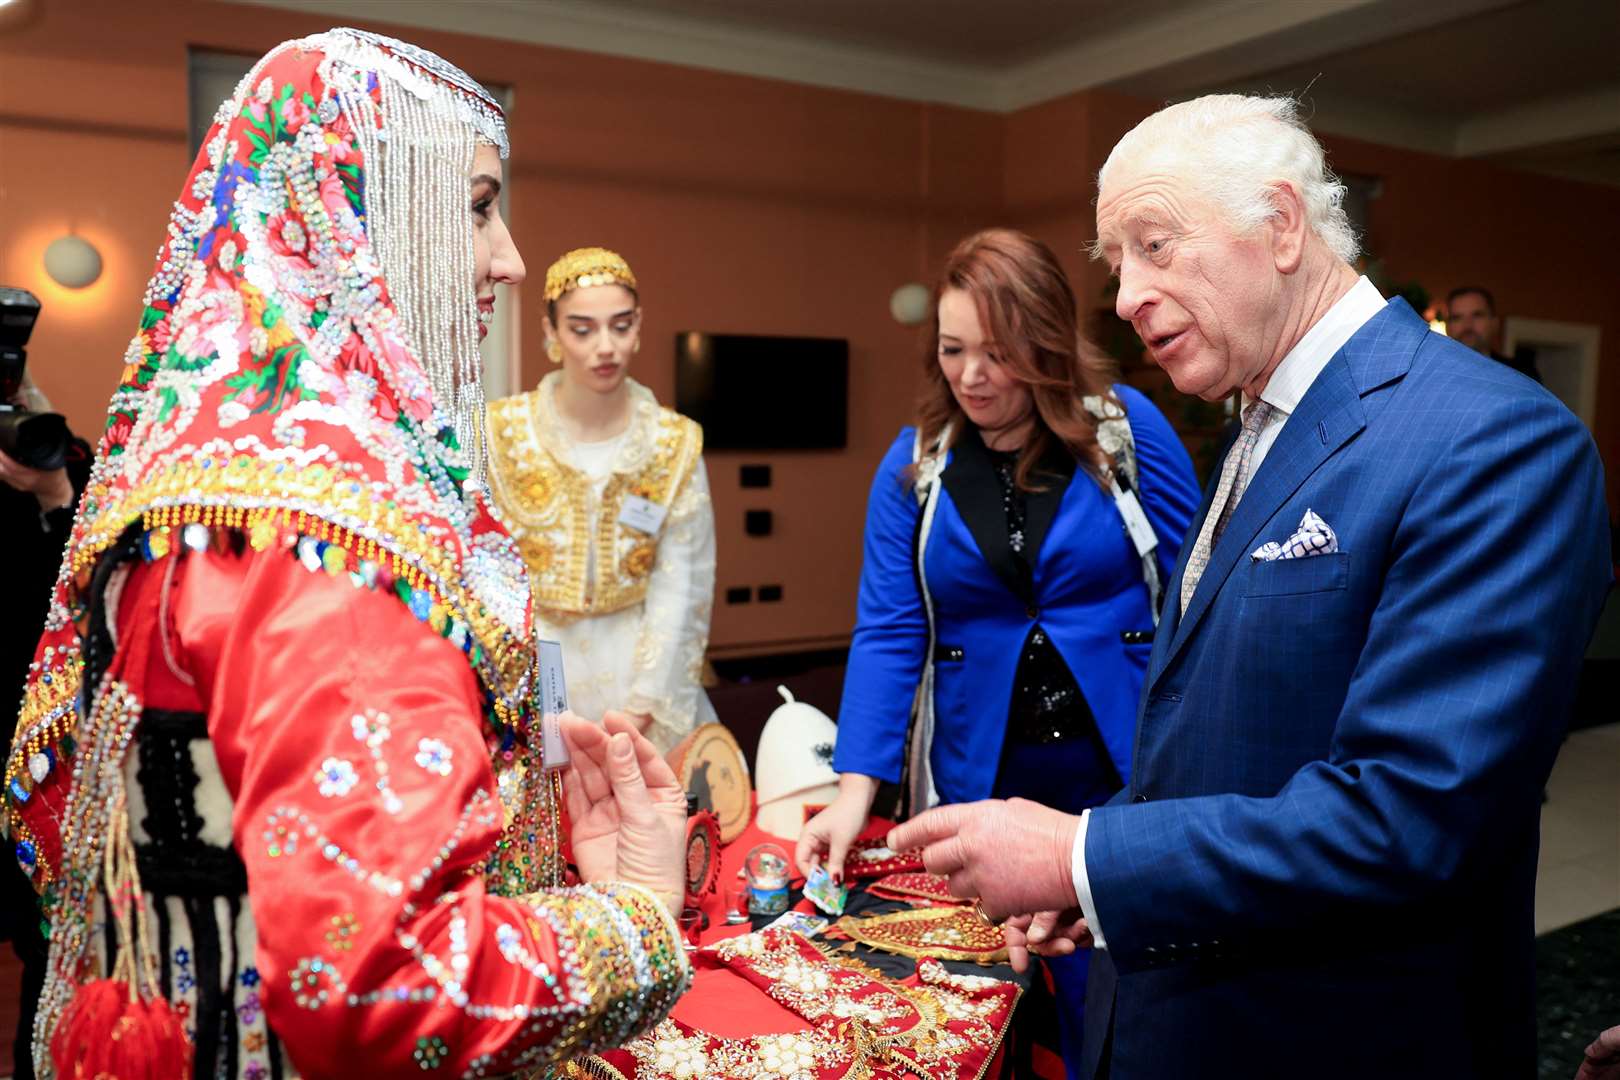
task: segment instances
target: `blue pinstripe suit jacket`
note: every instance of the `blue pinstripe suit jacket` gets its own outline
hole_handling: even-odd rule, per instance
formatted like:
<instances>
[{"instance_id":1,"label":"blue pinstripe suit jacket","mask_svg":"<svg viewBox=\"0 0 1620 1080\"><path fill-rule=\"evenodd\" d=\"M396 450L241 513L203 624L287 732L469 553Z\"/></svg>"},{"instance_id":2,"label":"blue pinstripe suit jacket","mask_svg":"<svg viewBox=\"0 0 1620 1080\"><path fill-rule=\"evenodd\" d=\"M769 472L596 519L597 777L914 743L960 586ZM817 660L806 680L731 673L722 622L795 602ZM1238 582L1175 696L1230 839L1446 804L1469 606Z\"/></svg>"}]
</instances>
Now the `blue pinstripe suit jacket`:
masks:
<instances>
[{"instance_id":1,"label":"blue pinstripe suit jacket","mask_svg":"<svg viewBox=\"0 0 1620 1080\"><path fill-rule=\"evenodd\" d=\"M1526 378L1437 334L1397 299L1362 327L1323 370L1285 426L1238 504L1184 615L1175 613L1185 545L1143 687L1131 784L1091 816L1084 857L1107 948L1094 961L1087 1010L1088 1073L1108 1044L1111 1077L1533 1077L1533 902L1540 796L1564 731L1575 678L1611 577L1602 467L1589 433L1552 395ZM1338 533L1339 553L1269 563L1249 557L1262 543L1288 537L1311 508Z\"/></svg>"}]
</instances>

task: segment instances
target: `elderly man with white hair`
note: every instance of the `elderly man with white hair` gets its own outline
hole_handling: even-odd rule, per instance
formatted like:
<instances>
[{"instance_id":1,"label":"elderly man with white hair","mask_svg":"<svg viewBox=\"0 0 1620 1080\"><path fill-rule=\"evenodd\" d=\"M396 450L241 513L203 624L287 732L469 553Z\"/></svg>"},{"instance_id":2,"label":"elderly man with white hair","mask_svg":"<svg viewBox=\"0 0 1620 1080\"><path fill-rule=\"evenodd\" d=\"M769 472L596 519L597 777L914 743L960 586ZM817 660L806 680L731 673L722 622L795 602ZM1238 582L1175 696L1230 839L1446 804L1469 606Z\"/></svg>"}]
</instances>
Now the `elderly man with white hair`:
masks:
<instances>
[{"instance_id":1,"label":"elderly man with white hair","mask_svg":"<svg viewBox=\"0 0 1620 1080\"><path fill-rule=\"evenodd\" d=\"M1386 301L1350 264L1357 251L1338 185L1291 99L1220 95L1174 105L1151 116L1120 140L1099 175L1097 254L1120 278L1117 306L1179 389L1211 401L1241 395L1241 424L1208 490L1169 589L1141 699L1132 776L1116 800L1074 818L1014 799L938 808L894 830L891 847L924 846L927 866L1006 924L1015 958L1095 946L1087 1008L1085 1077L1520 1077L1534 1075L1533 909L1540 794L1559 746L1581 657L1610 581L1603 470L1587 430L1541 386L1430 330L1402 300Z\"/></svg>"}]
</instances>

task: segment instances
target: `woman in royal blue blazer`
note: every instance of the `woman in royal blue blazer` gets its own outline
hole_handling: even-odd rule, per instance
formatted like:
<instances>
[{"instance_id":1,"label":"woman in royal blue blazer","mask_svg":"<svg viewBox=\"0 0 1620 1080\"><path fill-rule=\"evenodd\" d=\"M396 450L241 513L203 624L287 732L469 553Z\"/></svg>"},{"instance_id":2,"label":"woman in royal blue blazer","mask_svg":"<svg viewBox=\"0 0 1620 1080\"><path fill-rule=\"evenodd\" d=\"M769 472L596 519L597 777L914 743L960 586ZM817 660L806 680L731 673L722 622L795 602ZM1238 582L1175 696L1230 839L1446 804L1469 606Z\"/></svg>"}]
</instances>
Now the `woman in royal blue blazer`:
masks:
<instances>
[{"instance_id":1,"label":"woman in royal blue blazer","mask_svg":"<svg viewBox=\"0 0 1620 1080\"><path fill-rule=\"evenodd\" d=\"M870 492L857 620L840 711L834 766L842 775L836 801L805 826L797 853L802 866L822 862L838 877L850 843L865 825L879 781L900 781L911 712L929 641L928 615L918 581L916 547L922 515L914 447L937 448L946 455L923 561L934 618L934 727L929 756L933 784L942 803L1021 796L1073 813L1107 800L1129 777L1137 708L1155 623L1144 566L1109 484L1121 461L1099 445L1098 420L1082 402L1092 396L1124 409L1134 441L1135 493L1156 541L1159 579L1168 581L1200 495L1188 455L1158 410L1141 393L1113 382L1113 364L1079 338L1075 298L1060 264L1047 246L1019 232L996 229L967 238L949 257L936 296L936 332L926 360L928 386L917 429L904 428L879 466ZM1066 1062L1077 1063L1086 956L1077 954L1054 963Z\"/></svg>"}]
</instances>

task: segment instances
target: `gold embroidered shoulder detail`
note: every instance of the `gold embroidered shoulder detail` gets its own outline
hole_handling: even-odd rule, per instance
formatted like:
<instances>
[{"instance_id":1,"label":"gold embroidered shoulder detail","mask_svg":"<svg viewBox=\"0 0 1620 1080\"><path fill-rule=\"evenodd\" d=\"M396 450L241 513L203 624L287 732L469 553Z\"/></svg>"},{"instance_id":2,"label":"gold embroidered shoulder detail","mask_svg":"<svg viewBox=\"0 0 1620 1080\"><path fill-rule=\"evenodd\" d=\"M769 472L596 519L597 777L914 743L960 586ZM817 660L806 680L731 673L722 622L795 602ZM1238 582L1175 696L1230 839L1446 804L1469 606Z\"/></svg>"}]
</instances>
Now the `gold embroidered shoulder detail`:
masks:
<instances>
[{"instance_id":1,"label":"gold embroidered shoulder detail","mask_svg":"<svg viewBox=\"0 0 1620 1080\"><path fill-rule=\"evenodd\" d=\"M642 602L657 558L658 538L619 521L626 498L637 497L669 510L695 470L702 454L702 429L696 422L658 404L649 390L631 383L634 411L625 443L592 513L592 479L574 466L552 403L556 377L554 373L535 390L491 403L490 418L492 492L500 517L516 541L528 567L536 605L554 612L584 615L612 613Z\"/></svg>"}]
</instances>

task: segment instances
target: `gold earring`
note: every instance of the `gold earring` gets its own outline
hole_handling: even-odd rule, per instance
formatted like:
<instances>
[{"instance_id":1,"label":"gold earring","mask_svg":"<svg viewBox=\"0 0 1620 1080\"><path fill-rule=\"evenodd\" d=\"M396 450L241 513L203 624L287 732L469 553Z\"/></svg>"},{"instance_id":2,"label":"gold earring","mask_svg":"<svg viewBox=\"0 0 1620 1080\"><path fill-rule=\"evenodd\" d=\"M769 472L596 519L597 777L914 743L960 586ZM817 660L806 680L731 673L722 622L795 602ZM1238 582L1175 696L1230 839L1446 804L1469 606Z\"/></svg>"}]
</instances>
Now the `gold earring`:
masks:
<instances>
[{"instance_id":1,"label":"gold earring","mask_svg":"<svg viewBox=\"0 0 1620 1080\"><path fill-rule=\"evenodd\" d=\"M639 337L633 341L632 348L632 353L639 353L640 343Z\"/></svg>"},{"instance_id":2,"label":"gold earring","mask_svg":"<svg viewBox=\"0 0 1620 1080\"><path fill-rule=\"evenodd\" d=\"M546 348L546 354L552 363L556 364L560 364L563 358L562 351L558 342L554 340L549 342Z\"/></svg>"}]
</instances>

